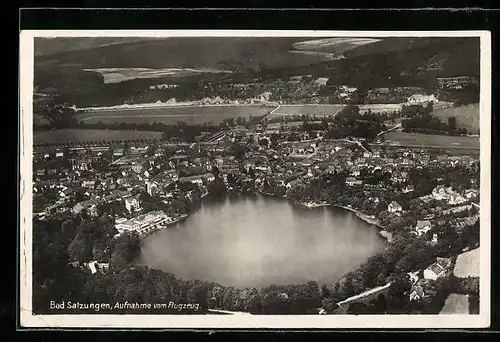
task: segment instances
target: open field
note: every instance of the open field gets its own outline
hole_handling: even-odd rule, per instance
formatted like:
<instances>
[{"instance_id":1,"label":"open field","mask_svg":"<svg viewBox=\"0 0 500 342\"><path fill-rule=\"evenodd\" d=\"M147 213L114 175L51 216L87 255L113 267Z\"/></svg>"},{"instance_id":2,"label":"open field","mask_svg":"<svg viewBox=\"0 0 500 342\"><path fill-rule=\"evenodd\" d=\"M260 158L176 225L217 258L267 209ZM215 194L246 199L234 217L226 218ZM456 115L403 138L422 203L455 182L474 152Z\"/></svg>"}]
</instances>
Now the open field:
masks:
<instances>
[{"instance_id":1,"label":"open field","mask_svg":"<svg viewBox=\"0 0 500 342\"><path fill-rule=\"evenodd\" d=\"M475 149L479 150L480 142L479 137L446 136L444 135L431 135L415 133L397 132L393 131L384 135L385 139L398 142L403 146L414 147L421 147L423 148L428 147L445 148Z\"/></svg>"},{"instance_id":2,"label":"open field","mask_svg":"<svg viewBox=\"0 0 500 342\"><path fill-rule=\"evenodd\" d=\"M440 314L469 314L469 300L467 295L457 294L452 293L448 296L442 309Z\"/></svg>"},{"instance_id":3,"label":"open field","mask_svg":"<svg viewBox=\"0 0 500 342\"><path fill-rule=\"evenodd\" d=\"M196 124L209 123L218 124L224 120L229 118L246 117L247 119L251 116L262 116L271 109L258 106L215 106L189 106L150 108L123 109L96 111L78 114L77 119L86 123L97 123L101 122L106 124L117 123L151 123L155 122L166 124L176 124L179 120L188 124Z\"/></svg>"},{"instance_id":4,"label":"open field","mask_svg":"<svg viewBox=\"0 0 500 342\"><path fill-rule=\"evenodd\" d=\"M275 115L310 115L310 116L314 115L319 116L334 115L338 113L345 105L333 105L327 104L313 105L309 105L305 104L303 105L281 105L277 111L272 114Z\"/></svg>"},{"instance_id":5,"label":"open field","mask_svg":"<svg viewBox=\"0 0 500 342\"><path fill-rule=\"evenodd\" d=\"M473 277L479 277L480 269L479 265L480 255L480 247L475 249L461 254L457 258L454 270L454 275L461 278L470 276Z\"/></svg>"},{"instance_id":6,"label":"open field","mask_svg":"<svg viewBox=\"0 0 500 342\"><path fill-rule=\"evenodd\" d=\"M403 108L403 103L398 103L396 104L370 104L360 105L359 107L360 109L360 113L362 113L368 112L369 109L372 113L390 113L394 111L399 111Z\"/></svg>"},{"instance_id":7,"label":"open field","mask_svg":"<svg viewBox=\"0 0 500 342\"><path fill-rule=\"evenodd\" d=\"M479 104L477 103L458 107L454 107L443 109L433 111L433 114L445 122L448 118L452 116L456 118L457 123L457 127L461 128L465 128L469 133L474 134L478 133L479 130L480 120Z\"/></svg>"},{"instance_id":8,"label":"open field","mask_svg":"<svg viewBox=\"0 0 500 342\"><path fill-rule=\"evenodd\" d=\"M138 78L158 78L168 76L174 76L179 77L202 73L231 73L231 71L222 70L207 68L193 69L195 68L165 68L161 69L141 68L98 68L94 69L82 69L85 71L92 71L97 72L102 75L104 79L104 83L117 83Z\"/></svg>"},{"instance_id":9,"label":"open field","mask_svg":"<svg viewBox=\"0 0 500 342\"><path fill-rule=\"evenodd\" d=\"M127 140L156 139L160 139L162 134L161 132L144 131L134 131L104 130L69 129L57 129L59 130L35 131L34 134L33 140L35 144L52 143L84 142L98 141Z\"/></svg>"}]
</instances>

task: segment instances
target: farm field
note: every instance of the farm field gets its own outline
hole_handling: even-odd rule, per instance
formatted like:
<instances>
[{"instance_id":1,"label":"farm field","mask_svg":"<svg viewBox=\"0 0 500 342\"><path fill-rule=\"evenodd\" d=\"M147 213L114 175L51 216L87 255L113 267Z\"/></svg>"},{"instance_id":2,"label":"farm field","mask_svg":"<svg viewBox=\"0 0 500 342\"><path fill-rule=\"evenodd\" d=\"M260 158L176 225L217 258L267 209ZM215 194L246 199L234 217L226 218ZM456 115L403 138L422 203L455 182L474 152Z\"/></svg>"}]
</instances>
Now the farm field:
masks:
<instances>
[{"instance_id":1,"label":"farm field","mask_svg":"<svg viewBox=\"0 0 500 342\"><path fill-rule=\"evenodd\" d=\"M275 123L277 122L271 123L270 122L267 126L267 128L274 129L279 129L281 126L282 125L286 127L300 127L304 124L303 123L302 121L293 121L295 122L279 123ZM310 121L307 123L314 124L319 124L322 122L320 121Z\"/></svg>"},{"instance_id":2,"label":"farm field","mask_svg":"<svg viewBox=\"0 0 500 342\"><path fill-rule=\"evenodd\" d=\"M224 119L241 117L262 116L271 109L269 108L254 106L185 106L181 107L142 108L132 109L123 109L95 111L78 114L77 119L86 123L97 123L101 122L105 124L120 123L152 123L154 122L166 124L175 124L180 121L190 124L195 124L210 123L217 124L221 123Z\"/></svg>"},{"instance_id":3,"label":"farm field","mask_svg":"<svg viewBox=\"0 0 500 342\"><path fill-rule=\"evenodd\" d=\"M138 78L156 78L170 76L174 76L179 77L202 73L231 73L231 71L220 70L207 68L203 69L183 68L167 68L161 69L139 68L99 68L95 69L84 69L84 71L92 71L97 72L102 75L104 79L104 83L117 83Z\"/></svg>"},{"instance_id":4,"label":"farm field","mask_svg":"<svg viewBox=\"0 0 500 342\"><path fill-rule=\"evenodd\" d=\"M281 105L277 111L272 114L275 115L311 115L309 116L315 115L319 116L334 115L338 113L345 105L332 105L328 104L314 105L310 105L304 104L306 105Z\"/></svg>"},{"instance_id":5,"label":"farm field","mask_svg":"<svg viewBox=\"0 0 500 342\"><path fill-rule=\"evenodd\" d=\"M390 113L394 111L398 111L402 109L403 104L401 103L397 103L399 104L369 104L361 105L359 106L361 114L362 113L366 112L369 110L373 113Z\"/></svg>"},{"instance_id":6,"label":"farm field","mask_svg":"<svg viewBox=\"0 0 500 342\"><path fill-rule=\"evenodd\" d=\"M398 141L402 146L417 147L455 148L468 149L475 149L479 150L480 145L480 141L479 137L446 136L444 135L431 135L415 133L399 132L394 131L384 134L385 140Z\"/></svg>"},{"instance_id":7,"label":"farm field","mask_svg":"<svg viewBox=\"0 0 500 342\"><path fill-rule=\"evenodd\" d=\"M70 129L57 129L59 130L37 131L34 132L33 140L35 144L52 143L84 142L98 141L127 140L156 139L160 139L163 133L159 132L146 131L116 130L104 130Z\"/></svg>"},{"instance_id":8,"label":"farm field","mask_svg":"<svg viewBox=\"0 0 500 342\"><path fill-rule=\"evenodd\" d=\"M467 129L468 132L472 134L477 134L479 131L480 123L480 119L479 104L477 103L458 107L454 107L443 109L433 111L433 114L445 122L448 118L452 116L456 118L457 124L458 127Z\"/></svg>"},{"instance_id":9,"label":"farm field","mask_svg":"<svg viewBox=\"0 0 500 342\"><path fill-rule=\"evenodd\" d=\"M453 293L448 296L442 309L440 314L469 314L469 299L467 295Z\"/></svg>"},{"instance_id":10,"label":"farm field","mask_svg":"<svg viewBox=\"0 0 500 342\"><path fill-rule=\"evenodd\" d=\"M480 269L479 265L480 255L480 248L475 249L461 254L457 258L454 270L454 275L461 278L470 276L471 277L479 277Z\"/></svg>"}]
</instances>

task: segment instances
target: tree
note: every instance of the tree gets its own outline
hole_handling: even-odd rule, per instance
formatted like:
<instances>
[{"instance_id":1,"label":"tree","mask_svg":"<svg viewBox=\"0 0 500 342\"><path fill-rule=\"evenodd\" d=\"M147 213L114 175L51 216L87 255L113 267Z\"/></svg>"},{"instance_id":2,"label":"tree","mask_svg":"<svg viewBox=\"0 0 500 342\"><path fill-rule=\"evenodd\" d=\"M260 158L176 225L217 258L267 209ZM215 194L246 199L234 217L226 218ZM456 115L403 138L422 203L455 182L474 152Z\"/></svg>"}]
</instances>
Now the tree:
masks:
<instances>
[{"instance_id":1,"label":"tree","mask_svg":"<svg viewBox=\"0 0 500 342\"><path fill-rule=\"evenodd\" d=\"M208 193L216 197L220 197L225 195L226 193L226 187L223 181L218 176L215 180L208 185Z\"/></svg>"},{"instance_id":2,"label":"tree","mask_svg":"<svg viewBox=\"0 0 500 342\"><path fill-rule=\"evenodd\" d=\"M263 138L259 140L259 145L264 147L268 147L269 145L269 140L267 138Z\"/></svg>"},{"instance_id":3,"label":"tree","mask_svg":"<svg viewBox=\"0 0 500 342\"><path fill-rule=\"evenodd\" d=\"M91 242L89 238L89 235L85 234L81 234L79 233L73 240L68 247L68 254L71 260L75 261L84 262L89 262L92 258L92 251Z\"/></svg>"},{"instance_id":4,"label":"tree","mask_svg":"<svg viewBox=\"0 0 500 342\"><path fill-rule=\"evenodd\" d=\"M453 116L452 116L447 119L447 120L450 132L455 132L457 127L456 118Z\"/></svg>"}]
</instances>

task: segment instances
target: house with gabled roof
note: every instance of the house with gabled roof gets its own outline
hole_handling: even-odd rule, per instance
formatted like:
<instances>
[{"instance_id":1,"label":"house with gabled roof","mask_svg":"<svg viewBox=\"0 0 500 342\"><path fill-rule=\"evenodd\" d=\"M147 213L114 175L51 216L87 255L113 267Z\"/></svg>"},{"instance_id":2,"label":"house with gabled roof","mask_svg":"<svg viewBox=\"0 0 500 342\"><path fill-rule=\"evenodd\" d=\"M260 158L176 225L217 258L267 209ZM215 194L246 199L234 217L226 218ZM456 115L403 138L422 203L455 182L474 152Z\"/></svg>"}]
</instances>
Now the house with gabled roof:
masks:
<instances>
[{"instance_id":1,"label":"house with gabled roof","mask_svg":"<svg viewBox=\"0 0 500 342\"><path fill-rule=\"evenodd\" d=\"M417 236L421 236L425 234L429 231L430 231L432 226L429 220L418 220L416 225L415 228L415 232Z\"/></svg>"},{"instance_id":2,"label":"house with gabled roof","mask_svg":"<svg viewBox=\"0 0 500 342\"><path fill-rule=\"evenodd\" d=\"M452 266L451 260L447 258L442 258L438 257L436 262L434 263L424 270L423 274L425 279L436 280L439 278L444 276L451 268L451 264Z\"/></svg>"},{"instance_id":3,"label":"house with gabled roof","mask_svg":"<svg viewBox=\"0 0 500 342\"><path fill-rule=\"evenodd\" d=\"M402 210L402 206L398 203L396 201L392 201L388 206L388 208L387 210L391 213L400 213Z\"/></svg>"}]
</instances>

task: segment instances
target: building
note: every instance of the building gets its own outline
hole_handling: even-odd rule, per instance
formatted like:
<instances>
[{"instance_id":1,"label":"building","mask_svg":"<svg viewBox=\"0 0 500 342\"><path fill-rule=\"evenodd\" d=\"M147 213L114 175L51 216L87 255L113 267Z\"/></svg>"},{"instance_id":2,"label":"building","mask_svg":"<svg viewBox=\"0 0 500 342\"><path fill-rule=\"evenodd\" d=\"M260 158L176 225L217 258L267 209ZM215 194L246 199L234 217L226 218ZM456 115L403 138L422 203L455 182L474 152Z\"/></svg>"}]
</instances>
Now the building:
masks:
<instances>
[{"instance_id":1,"label":"building","mask_svg":"<svg viewBox=\"0 0 500 342\"><path fill-rule=\"evenodd\" d=\"M156 182L152 182L148 181L149 182L146 182L147 193L151 196L152 196L158 193L159 192L159 188L157 183Z\"/></svg>"},{"instance_id":2,"label":"building","mask_svg":"<svg viewBox=\"0 0 500 342\"><path fill-rule=\"evenodd\" d=\"M211 182L215 180L215 176L211 173L205 173L205 174L186 177L181 177L177 180L180 182L191 182L198 185L202 185L204 181L207 182Z\"/></svg>"},{"instance_id":3,"label":"building","mask_svg":"<svg viewBox=\"0 0 500 342\"><path fill-rule=\"evenodd\" d=\"M438 257L436 262L425 269L423 273L425 279L436 280L441 277L442 277L447 274L447 273L450 269L451 265L451 260L447 258L440 258Z\"/></svg>"},{"instance_id":4,"label":"building","mask_svg":"<svg viewBox=\"0 0 500 342\"><path fill-rule=\"evenodd\" d=\"M94 180L84 180L82 183L82 187L90 188L94 188L95 186L96 181Z\"/></svg>"},{"instance_id":5,"label":"building","mask_svg":"<svg viewBox=\"0 0 500 342\"><path fill-rule=\"evenodd\" d=\"M418 280L414 285L413 283L412 288L410 291L410 296L409 294L410 301L419 301L429 299L437 294L437 292L435 288L430 280L425 278Z\"/></svg>"},{"instance_id":6,"label":"building","mask_svg":"<svg viewBox=\"0 0 500 342\"><path fill-rule=\"evenodd\" d=\"M143 165L138 163L131 165L132 172L133 170L134 172L139 174L140 173L143 171Z\"/></svg>"},{"instance_id":7,"label":"building","mask_svg":"<svg viewBox=\"0 0 500 342\"><path fill-rule=\"evenodd\" d=\"M466 200L466 199L455 192L453 190L450 186L446 188L442 186L437 186L439 187L434 188L432 192L432 195L434 199L442 201L446 201L451 205L461 204L467 201Z\"/></svg>"},{"instance_id":8,"label":"building","mask_svg":"<svg viewBox=\"0 0 500 342\"><path fill-rule=\"evenodd\" d=\"M141 209L139 200L135 197L129 197L125 199L125 206L128 211L131 212L139 211Z\"/></svg>"},{"instance_id":9,"label":"building","mask_svg":"<svg viewBox=\"0 0 500 342\"><path fill-rule=\"evenodd\" d=\"M418 220L415 229L415 234L416 232L417 236L421 236L425 234L429 231L430 231L432 226L429 220Z\"/></svg>"},{"instance_id":10,"label":"building","mask_svg":"<svg viewBox=\"0 0 500 342\"><path fill-rule=\"evenodd\" d=\"M461 89L469 85L477 85L478 81L476 77L470 76L457 76L453 77L447 77L437 78L437 80L438 88L443 89L443 88L454 89Z\"/></svg>"},{"instance_id":11,"label":"building","mask_svg":"<svg viewBox=\"0 0 500 342\"><path fill-rule=\"evenodd\" d=\"M405 193L409 193L414 191L414 186L412 185L407 185L406 187L402 189L402 192Z\"/></svg>"},{"instance_id":12,"label":"building","mask_svg":"<svg viewBox=\"0 0 500 342\"><path fill-rule=\"evenodd\" d=\"M100 263L96 261L90 261L92 262L85 263L84 266L85 267L92 273L90 274L94 274L98 272L99 272L104 275L109 268L109 263Z\"/></svg>"},{"instance_id":13,"label":"building","mask_svg":"<svg viewBox=\"0 0 500 342\"><path fill-rule=\"evenodd\" d=\"M423 104L431 102L435 103L439 102L437 98L432 94L430 95L414 94L408 98L408 103L411 105L419 104Z\"/></svg>"},{"instance_id":14,"label":"building","mask_svg":"<svg viewBox=\"0 0 500 342\"><path fill-rule=\"evenodd\" d=\"M388 209L387 210L391 213L400 213L402 210L402 208L400 204L394 201L393 201L388 205Z\"/></svg>"},{"instance_id":15,"label":"building","mask_svg":"<svg viewBox=\"0 0 500 342\"><path fill-rule=\"evenodd\" d=\"M349 186L358 186L362 185L362 181L357 179L353 177L346 177L345 183Z\"/></svg>"},{"instance_id":16,"label":"building","mask_svg":"<svg viewBox=\"0 0 500 342\"><path fill-rule=\"evenodd\" d=\"M115 221L115 227L119 233L128 232L136 232L140 234L151 232L155 230L160 229L173 220L173 219L167 216L164 212L160 210L161 211L154 211L134 218L129 220L125 218L120 218Z\"/></svg>"},{"instance_id":17,"label":"building","mask_svg":"<svg viewBox=\"0 0 500 342\"><path fill-rule=\"evenodd\" d=\"M470 199L475 199L477 197L478 193L478 191L474 189L467 189L464 194L465 198Z\"/></svg>"},{"instance_id":18,"label":"building","mask_svg":"<svg viewBox=\"0 0 500 342\"><path fill-rule=\"evenodd\" d=\"M419 271L413 271L415 272L411 272L407 273L409 277L412 284L413 285L414 285L418 282L419 278L418 273L419 275Z\"/></svg>"}]
</instances>

